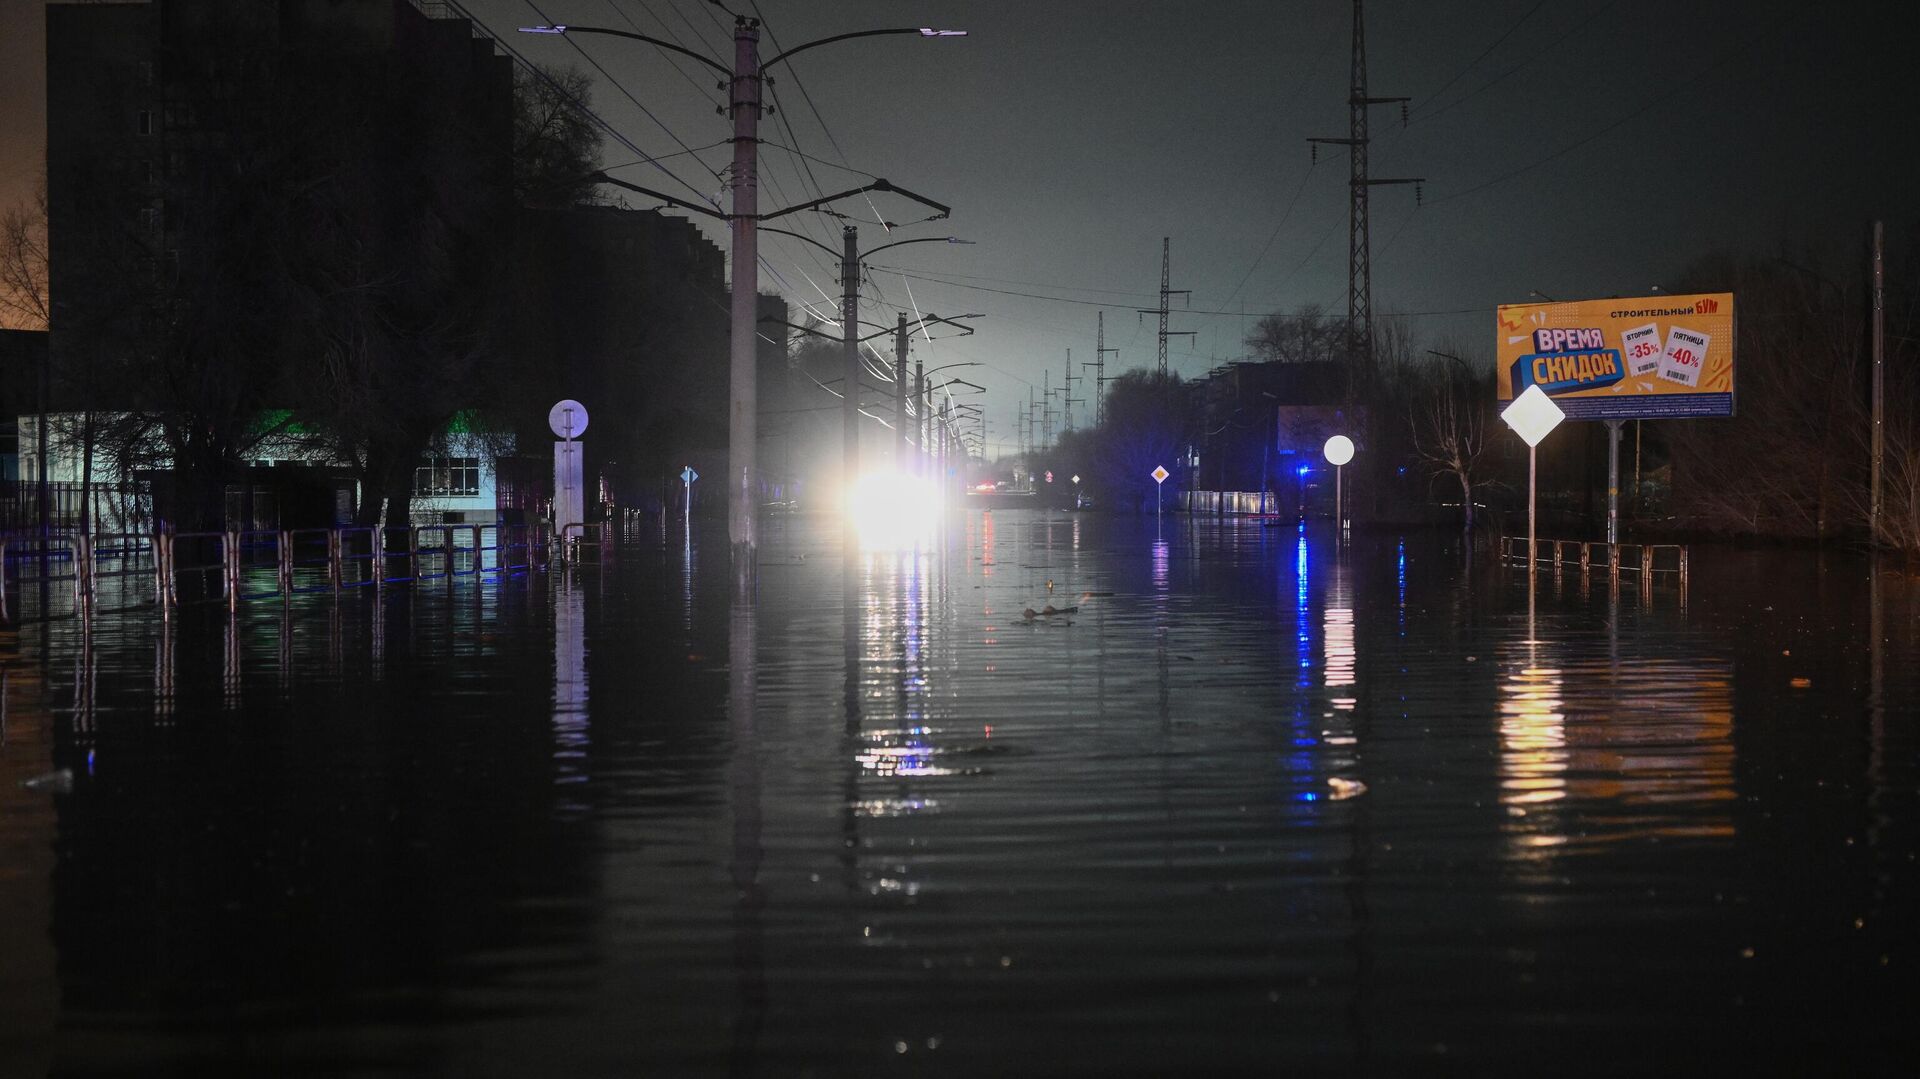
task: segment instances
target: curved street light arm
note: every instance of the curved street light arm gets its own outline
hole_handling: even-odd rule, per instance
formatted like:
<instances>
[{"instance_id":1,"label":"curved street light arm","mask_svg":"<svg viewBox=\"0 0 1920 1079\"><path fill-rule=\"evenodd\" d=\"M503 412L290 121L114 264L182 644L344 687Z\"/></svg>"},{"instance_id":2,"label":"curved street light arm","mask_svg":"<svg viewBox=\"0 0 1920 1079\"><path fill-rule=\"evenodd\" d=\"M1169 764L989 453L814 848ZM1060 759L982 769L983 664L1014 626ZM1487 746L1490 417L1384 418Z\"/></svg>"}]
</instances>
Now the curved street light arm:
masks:
<instances>
[{"instance_id":1,"label":"curved street light arm","mask_svg":"<svg viewBox=\"0 0 1920 1079\"><path fill-rule=\"evenodd\" d=\"M732 216L723 212L615 178L609 176L603 171L588 177L596 182L606 183L655 198L660 199L672 205L721 220L730 220Z\"/></svg>"},{"instance_id":2,"label":"curved street light arm","mask_svg":"<svg viewBox=\"0 0 1920 1079\"><path fill-rule=\"evenodd\" d=\"M829 253L837 261L842 257L843 252L797 232L765 226L760 226L759 231L776 233L806 242Z\"/></svg>"},{"instance_id":3,"label":"curved street light arm","mask_svg":"<svg viewBox=\"0 0 1920 1079\"><path fill-rule=\"evenodd\" d=\"M757 321L762 324L771 324L784 326L810 335L820 337L838 343L844 341L843 335L837 333L831 334L825 333L814 327L805 326L784 320L767 317ZM855 340L863 342L883 335L895 333L895 328L887 327ZM873 325L875 324L862 321L860 325Z\"/></svg>"},{"instance_id":4,"label":"curved street light arm","mask_svg":"<svg viewBox=\"0 0 1920 1079\"><path fill-rule=\"evenodd\" d=\"M890 248L917 243L932 243L937 242L951 244L970 244L974 242L960 239L956 237L928 237L902 240L877 246L861 253L859 257L862 261L880 251Z\"/></svg>"},{"instance_id":5,"label":"curved street light arm","mask_svg":"<svg viewBox=\"0 0 1920 1079\"><path fill-rule=\"evenodd\" d=\"M802 52L815 47L840 41L873 36L915 34L929 38L966 36L966 31L937 30L930 28L907 27L861 31L836 35L802 44L761 63L762 72Z\"/></svg>"},{"instance_id":6,"label":"curved street light arm","mask_svg":"<svg viewBox=\"0 0 1920 1079\"><path fill-rule=\"evenodd\" d=\"M942 365L928 370L925 374L929 376L939 371L953 368L977 366L983 366L982 361L966 361ZM963 317L974 317L972 316L960 316Z\"/></svg>"},{"instance_id":7,"label":"curved street light arm","mask_svg":"<svg viewBox=\"0 0 1920 1079\"><path fill-rule=\"evenodd\" d=\"M932 219L936 220L949 217L952 211L950 207L895 185L883 178L878 178L873 183L772 212L757 215L755 219L763 221L802 210L814 208L850 196L874 191L895 193L939 211Z\"/></svg>"},{"instance_id":8,"label":"curved street light arm","mask_svg":"<svg viewBox=\"0 0 1920 1079\"><path fill-rule=\"evenodd\" d=\"M547 26L523 27L518 28L521 33L550 34L588 33L622 37L648 43L660 48L681 54L699 62L731 78L733 74L731 70L710 58L678 45L642 34L610 28L563 24Z\"/></svg>"}]
</instances>

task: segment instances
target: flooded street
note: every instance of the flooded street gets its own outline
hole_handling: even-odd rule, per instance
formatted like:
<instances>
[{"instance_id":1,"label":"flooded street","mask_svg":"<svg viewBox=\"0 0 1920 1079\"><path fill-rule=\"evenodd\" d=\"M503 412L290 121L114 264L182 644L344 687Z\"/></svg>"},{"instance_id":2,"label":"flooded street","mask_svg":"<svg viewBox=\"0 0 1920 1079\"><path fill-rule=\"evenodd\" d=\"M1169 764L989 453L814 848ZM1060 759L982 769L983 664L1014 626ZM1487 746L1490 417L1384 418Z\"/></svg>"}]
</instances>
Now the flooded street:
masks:
<instances>
[{"instance_id":1,"label":"flooded street","mask_svg":"<svg viewBox=\"0 0 1920 1079\"><path fill-rule=\"evenodd\" d=\"M233 621L215 607L0 625L5 680L0 813L0 1074L961 1075L1607 1071L1889 1072L1913 1058L1912 1005L1920 985L1920 605L1914 585L1847 555L1695 547L1690 587L1542 574L1530 602L1525 572L1466 563L1444 537L1363 534L1341 549L1329 531L1168 517L1158 541L1153 520L1003 510L961 516L933 554L864 554L847 581L835 530L797 519L767 529L756 606L730 607L724 533L635 532L611 564L514 579L247 604Z\"/></svg>"}]
</instances>

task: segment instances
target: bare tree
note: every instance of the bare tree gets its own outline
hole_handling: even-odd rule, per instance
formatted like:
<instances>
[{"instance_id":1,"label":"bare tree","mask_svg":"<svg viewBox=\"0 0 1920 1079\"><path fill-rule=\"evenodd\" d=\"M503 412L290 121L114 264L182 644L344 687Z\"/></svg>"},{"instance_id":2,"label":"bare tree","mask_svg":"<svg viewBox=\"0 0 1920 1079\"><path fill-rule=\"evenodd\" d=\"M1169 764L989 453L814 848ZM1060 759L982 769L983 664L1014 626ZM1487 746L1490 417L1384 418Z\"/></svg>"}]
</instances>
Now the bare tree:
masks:
<instances>
[{"instance_id":1,"label":"bare tree","mask_svg":"<svg viewBox=\"0 0 1920 1079\"><path fill-rule=\"evenodd\" d=\"M0 328L46 330L51 322L48 280L47 189L43 173L29 201L0 212Z\"/></svg>"},{"instance_id":2,"label":"bare tree","mask_svg":"<svg viewBox=\"0 0 1920 1079\"><path fill-rule=\"evenodd\" d=\"M1327 315L1319 303L1302 304L1291 315L1278 311L1261 318L1244 341L1258 359L1266 362L1299 363L1334 361L1344 357L1345 323L1343 319Z\"/></svg>"},{"instance_id":3,"label":"bare tree","mask_svg":"<svg viewBox=\"0 0 1920 1079\"><path fill-rule=\"evenodd\" d=\"M593 201L594 184L585 178L598 169L603 134L585 111L590 103L591 77L577 68L538 65L532 70L515 68L513 90L513 182L515 195L522 204L541 206L569 205Z\"/></svg>"},{"instance_id":4,"label":"bare tree","mask_svg":"<svg viewBox=\"0 0 1920 1079\"><path fill-rule=\"evenodd\" d=\"M1474 500L1476 487L1488 482L1480 478L1482 461L1489 448L1490 409L1488 403L1492 395L1469 371L1453 367L1453 358L1445 356L1410 372L1417 383L1409 414L1413 445L1418 458L1434 478L1450 477L1461 487L1463 531L1470 536L1474 527Z\"/></svg>"}]
</instances>

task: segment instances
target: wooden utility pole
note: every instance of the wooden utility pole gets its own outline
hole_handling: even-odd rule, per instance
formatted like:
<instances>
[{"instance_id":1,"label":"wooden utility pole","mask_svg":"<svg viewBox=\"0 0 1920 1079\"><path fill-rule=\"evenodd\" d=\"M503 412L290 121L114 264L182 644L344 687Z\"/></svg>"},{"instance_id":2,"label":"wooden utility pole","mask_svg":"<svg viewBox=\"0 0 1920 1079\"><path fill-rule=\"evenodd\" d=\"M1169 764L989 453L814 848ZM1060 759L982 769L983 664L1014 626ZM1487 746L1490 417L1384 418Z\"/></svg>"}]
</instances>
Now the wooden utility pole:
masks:
<instances>
[{"instance_id":1,"label":"wooden utility pole","mask_svg":"<svg viewBox=\"0 0 1920 1079\"><path fill-rule=\"evenodd\" d=\"M1884 363L1883 222L1875 220L1872 230L1872 406L1870 542L1876 545L1880 542L1882 515L1882 486L1884 451Z\"/></svg>"}]
</instances>

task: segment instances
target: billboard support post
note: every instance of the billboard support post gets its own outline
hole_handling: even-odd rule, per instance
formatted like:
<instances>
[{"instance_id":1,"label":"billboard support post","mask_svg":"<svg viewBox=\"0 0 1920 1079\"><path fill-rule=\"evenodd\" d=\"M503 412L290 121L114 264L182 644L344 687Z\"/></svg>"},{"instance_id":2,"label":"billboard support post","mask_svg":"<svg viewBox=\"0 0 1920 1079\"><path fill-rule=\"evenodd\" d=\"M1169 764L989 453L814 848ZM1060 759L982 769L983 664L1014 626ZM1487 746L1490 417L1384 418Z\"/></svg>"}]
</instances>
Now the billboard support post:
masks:
<instances>
[{"instance_id":1,"label":"billboard support post","mask_svg":"<svg viewBox=\"0 0 1920 1079\"><path fill-rule=\"evenodd\" d=\"M1605 421L1608 429L1609 456L1608 477L1607 541L1610 546L1618 543L1619 496L1619 458L1623 420L1611 419Z\"/></svg>"}]
</instances>

